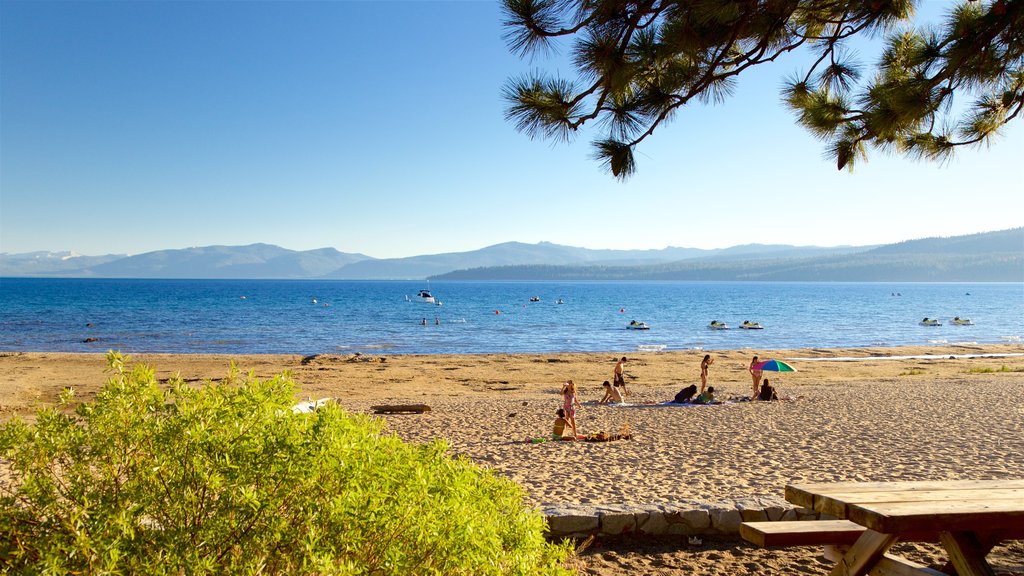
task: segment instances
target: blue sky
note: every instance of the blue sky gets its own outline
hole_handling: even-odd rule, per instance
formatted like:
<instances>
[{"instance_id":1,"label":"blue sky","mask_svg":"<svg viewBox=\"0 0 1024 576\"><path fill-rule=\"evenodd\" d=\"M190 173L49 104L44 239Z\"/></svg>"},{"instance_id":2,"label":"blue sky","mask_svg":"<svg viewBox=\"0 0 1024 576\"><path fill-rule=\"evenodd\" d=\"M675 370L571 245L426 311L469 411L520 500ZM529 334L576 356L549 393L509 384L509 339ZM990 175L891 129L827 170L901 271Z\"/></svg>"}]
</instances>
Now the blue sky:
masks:
<instances>
[{"instance_id":1,"label":"blue sky","mask_svg":"<svg viewBox=\"0 0 1024 576\"><path fill-rule=\"evenodd\" d=\"M166 248L263 242L298 250L330 247L380 258L470 250L505 241L549 242L594 248L725 247L753 242L804 245L864 245L995 230L1024 225L1021 165L1024 160L1024 121L1012 124L989 150L961 150L950 164L920 163L878 153L853 173L836 171L822 144L798 126L780 103L779 89L785 76L807 67L799 55L743 76L735 95L720 106L689 108L638 148L639 173L624 184L604 173L590 157L589 132L570 145L530 140L504 120L501 87L508 78L538 68L557 69L559 60L522 60L505 48L498 3L481 1L279 2L59 2L2 0L0 18L0 252L72 250L82 254L137 253ZM923 0L921 17L936 18L948 3Z\"/></svg>"}]
</instances>

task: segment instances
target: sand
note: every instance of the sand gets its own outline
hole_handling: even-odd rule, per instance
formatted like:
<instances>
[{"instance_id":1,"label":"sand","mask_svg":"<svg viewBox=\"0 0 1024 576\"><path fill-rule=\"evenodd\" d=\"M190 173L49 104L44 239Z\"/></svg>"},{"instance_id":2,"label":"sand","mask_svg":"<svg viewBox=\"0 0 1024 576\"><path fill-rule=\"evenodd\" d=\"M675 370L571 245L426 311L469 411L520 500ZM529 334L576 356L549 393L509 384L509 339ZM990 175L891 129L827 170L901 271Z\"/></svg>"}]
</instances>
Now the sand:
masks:
<instances>
[{"instance_id":1,"label":"sand","mask_svg":"<svg viewBox=\"0 0 1024 576\"><path fill-rule=\"evenodd\" d=\"M798 373L768 374L785 400L773 403L739 402L714 406L658 407L686 385L699 383L699 365L705 351L626 353L627 406L596 405L619 353L426 356L276 356L138 355L133 359L154 366L160 379L177 372L190 381L225 376L230 360L264 378L288 370L300 389L298 399L334 397L351 411L365 412L374 404L428 403L433 410L421 415L382 415L392 432L411 442L445 438L453 453L465 455L524 486L529 505L598 504L648 505L692 500L715 502L758 496L782 497L786 483L805 482L1023 478L1024 474L1024 354L1024 345L1012 344L833 350L715 351L709 382L722 400L748 395L752 384L747 369L751 357L791 359ZM701 546L689 546L684 537L601 540L587 547L575 562L582 574L828 574L829 566L818 549L762 550L731 538L706 538ZM38 407L52 404L63 387L74 386L78 398L90 399L105 381L103 356L90 354L0 353L0 420L31 416ZM603 443L524 441L550 432L563 381L575 380L583 406L577 413L579 432L616 432L628 424L633 440ZM1024 542L998 548L989 556L998 573L1024 574ZM939 562L940 552L931 545L903 545L901 552L923 563Z\"/></svg>"}]
</instances>

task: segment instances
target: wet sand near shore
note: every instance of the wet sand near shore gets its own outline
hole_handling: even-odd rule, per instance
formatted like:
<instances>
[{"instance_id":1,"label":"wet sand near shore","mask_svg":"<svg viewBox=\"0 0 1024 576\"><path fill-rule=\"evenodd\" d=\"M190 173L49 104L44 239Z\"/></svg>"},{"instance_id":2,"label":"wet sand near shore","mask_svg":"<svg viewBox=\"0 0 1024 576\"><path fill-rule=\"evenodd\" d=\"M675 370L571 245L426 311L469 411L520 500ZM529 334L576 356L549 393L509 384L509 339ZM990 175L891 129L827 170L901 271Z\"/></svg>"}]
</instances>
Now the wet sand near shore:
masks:
<instances>
[{"instance_id":1,"label":"wet sand near shore","mask_svg":"<svg viewBox=\"0 0 1024 576\"><path fill-rule=\"evenodd\" d=\"M602 504L650 505L685 501L718 502L757 496L781 498L786 483L809 482L1024 478L1024 355L1022 344L913 347L903 348L707 351L715 357L709 381L722 401L750 395L751 378L747 370L751 357L791 359L798 373L765 373L785 399L779 402L734 402L715 406L659 407L687 384L699 384L699 363L706 351L428 356L302 356L136 355L133 360L154 366L159 379L178 373L189 382L226 376L231 361L263 378L288 370L298 386L298 399L333 397L349 410L363 412L378 404L428 404L430 413L383 415L389 430L408 441L446 440L454 454L464 455L523 485L529 505ZM593 542L576 561L582 574L828 574L819 549L763 550L730 538L708 538L699 546L687 545L685 538L623 538ZM30 416L40 407L53 404L62 388L73 385L80 400L92 398L106 379L102 354L0 353L0 420ZM579 433L618 432L626 425L634 439L614 442L526 442L549 434L565 379L575 380L583 406L577 413ZM627 406L596 405L617 358L626 355ZM1019 542L995 550L990 557L998 572L1024 574L1024 547ZM939 558L935 548L915 543L902 552L926 564Z\"/></svg>"}]
</instances>

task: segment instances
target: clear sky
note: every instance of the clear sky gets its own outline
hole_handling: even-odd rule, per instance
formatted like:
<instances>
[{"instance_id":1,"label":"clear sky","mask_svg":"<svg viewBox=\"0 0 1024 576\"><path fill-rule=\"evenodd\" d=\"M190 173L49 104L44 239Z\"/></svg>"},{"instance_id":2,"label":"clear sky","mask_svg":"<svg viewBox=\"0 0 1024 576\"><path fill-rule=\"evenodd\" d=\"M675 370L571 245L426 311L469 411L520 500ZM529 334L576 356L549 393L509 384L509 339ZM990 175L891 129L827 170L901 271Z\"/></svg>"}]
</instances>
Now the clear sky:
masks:
<instances>
[{"instance_id":1,"label":"clear sky","mask_svg":"<svg viewBox=\"0 0 1024 576\"><path fill-rule=\"evenodd\" d=\"M799 55L744 76L735 95L722 105L688 109L638 148L639 173L624 184L610 177L591 159L590 132L571 145L529 140L504 120L501 88L506 79L537 68L556 69L559 61L521 60L503 44L500 8L491 1L259 2L62 2L1 0L0 23L0 252L69 251L93 255L223 244L270 243L297 250L325 247L382 258L471 250L506 241L549 242L592 248L726 247L753 242L827 246L873 244L1024 226L1024 120L1011 125L989 150L961 150L950 164L920 163L875 152L854 174L836 170L820 142L798 126L779 101L783 78L807 66ZM922 0L922 17L938 16L949 2Z\"/></svg>"}]
</instances>

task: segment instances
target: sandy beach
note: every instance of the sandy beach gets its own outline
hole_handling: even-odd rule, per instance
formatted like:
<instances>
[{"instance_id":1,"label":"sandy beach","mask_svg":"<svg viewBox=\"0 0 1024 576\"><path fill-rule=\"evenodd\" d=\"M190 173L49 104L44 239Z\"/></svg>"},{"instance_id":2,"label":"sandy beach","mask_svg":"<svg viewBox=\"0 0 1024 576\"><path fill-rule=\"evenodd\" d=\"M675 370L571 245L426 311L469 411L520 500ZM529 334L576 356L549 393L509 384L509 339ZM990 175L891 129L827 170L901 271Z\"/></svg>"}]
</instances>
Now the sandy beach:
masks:
<instances>
[{"instance_id":1,"label":"sandy beach","mask_svg":"<svg viewBox=\"0 0 1024 576\"><path fill-rule=\"evenodd\" d=\"M1012 344L833 350L715 351L709 381L721 401L750 394L751 379L746 369L753 355L788 360L798 373L765 373L785 399L779 402L737 402L714 406L659 407L687 384L699 384L699 365L705 351L626 353L627 406L597 405L619 353L435 356L290 356L138 355L132 359L153 366L161 379L177 373L190 382L225 376L231 361L263 378L288 370L299 388L298 400L334 397L350 411L364 412L376 404L427 404L433 409L425 414L382 416L393 433L412 442L444 438L452 450L521 483L530 505L601 504L647 505L685 501L717 502L757 496L781 498L786 483L807 482L1023 478L1024 474L1024 354L1024 345ZM828 565L817 549L763 550L730 538L708 538L699 546L688 546L684 537L600 540L583 551L575 563L585 574L828 574ZM74 386L79 399L90 399L106 379L102 354L0 353L0 420L31 416L39 407L53 404L63 387ZM627 425L634 439L607 443L571 442L528 443L527 439L549 434L563 381L575 380L583 406L576 415L580 433L617 432ZM998 573L1024 575L1024 544L1018 542L995 549L990 558ZM923 563L938 562L937 550L927 545L901 545L900 551Z\"/></svg>"}]
</instances>

